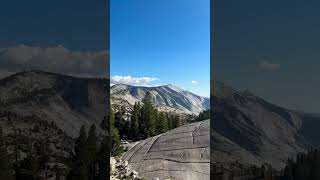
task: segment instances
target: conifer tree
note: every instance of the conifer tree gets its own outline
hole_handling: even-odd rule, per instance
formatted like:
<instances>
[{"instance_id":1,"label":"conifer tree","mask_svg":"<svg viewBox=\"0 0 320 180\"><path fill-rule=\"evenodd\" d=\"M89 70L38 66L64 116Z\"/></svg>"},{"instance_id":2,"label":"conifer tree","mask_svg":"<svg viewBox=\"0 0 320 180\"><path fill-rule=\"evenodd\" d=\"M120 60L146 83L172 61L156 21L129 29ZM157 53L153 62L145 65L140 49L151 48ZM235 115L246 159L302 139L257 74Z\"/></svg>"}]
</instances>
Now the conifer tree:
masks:
<instances>
[{"instance_id":1,"label":"conifer tree","mask_svg":"<svg viewBox=\"0 0 320 180\"><path fill-rule=\"evenodd\" d=\"M7 151L7 146L6 148L5 141L3 131L1 125L0 128L0 179L14 180L14 171L10 156L9 155Z\"/></svg>"},{"instance_id":2,"label":"conifer tree","mask_svg":"<svg viewBox=\"0 0 320 180\"><path fill-rule=\"evenodd\" d=\"M110 146L111 156L118 156L121 151L119 131L118 130L115 126L116 122L115 115L113 112L112 108L110 108L110 137L111 141Z\"/></svg>"},{"instance_id":3,"label":"conifer tree","mask_svg":"<svg viewBox=\"0 0 320 180\"><path fill-rule=\"evenodd\" d=\"M89 159L88 157L87 146L87 136L86 129L84 125L82 125L80 131L79 136L76 140L75 145L75 155L73 159L72 169L70 173L70 179L72 179L87 180L88 178L88 167L87 167Z\"/></svg>"},{"instance_id":4,"label":"conifer tree","mask_svg":"<svg viewBox=\"0 0 320 180\"><path fill-rule=\"evenodd\" d=\"M89 161L93 161L95 159L97 151L97 141L98 141L96 133L96 128L94 124L92 125L91 125L88 135L87 141L86 143L89 159Z\"/></svg>"},{"instance_id":5,"label":"conifer tree","mask_svg":"<svg viewBox=\"0 0 320 180\"><path fill-rule=\"evenodd\" d=\"M116 156L120 154L122 149L120 145L121 144L120 142L119 133L117 129L115 128L111 128L111 154L112 156Z\"/></svg>"},{"instance_id":6,"label":"conifer tree","mask_svg":"<svg viewBox=\"0 0 320 180\"><path fill-rule=\"evenodd\" d=\"M126 130L126 123L124 117L125 111L126 110L122 107L119 111L115 113L115 118L114 116L115 124L115 128L117 128L120 134L120 137L123 138L124 138L124 137L128 132Z\"/></svg>"},{"instance_id":7,"label":"conifer tree","mask_svg":"<svg viewBox=\"0 0 320 180\"><path fill-rule=\"evenodd\" d=\"M135 103L133 107L133 109L131 115L131 125L130 130L131 128L130 133L131 139L135 141L139 139L139 121L140 109L140 105L139 103Z\"/></svg>"},{"instance_id":8,"label":"conifer tree","mask_svg":"<svg viewBox=\"0 0 320 180\"><path fill-rule=\"evenodd\" d=\"M89 171L89 179L94 179L96 175L96 171L95 167L96 163L97 147L97 141L98 141L96 133L96 128L94 124L91 126L89 131L87 140L86 145L88 156L88 164L87 164Z\"/></svg>"},{"instance_id":9,"label":"conifer tree","mask_svg":"<svg viewBox=\"0 0 320 180\"><path fill-rule=\"evenodd\" d=\"M168 125L168 130L175 128L173 126L173 115L171 113L167 113L166 116L167 121Z\"/></svg>"},{"instance_id":10,"label":"conifer tree","mask_svg":"<svg viewBox=\"0 0 320 180\"><path fill-rule=\"evenodd\" d=\"M49 156L51 149L50 151L50 147L49 144L48 139L43 139L45 140L38 140L35 145L36 145L35 149L37 158L38 158L39 164L40 168L42 168L44 169L47 162L48 164L49 160Z\"/></svg>"},{"instance_id":11,"label":"conifer tree","mask_svg":"<svg viewBox=\"0 0 320 180\"><path fill-rule=\"evenodd\" d=\"M179 115L175 114L173 117L173 128L176 128L182 125L181 119Z\"/></svg>"},{"instance_id":12,"label":"conifer tree","mask_svg":"<svg viewBox=\"0 0 320 180\"><path fill-rule=\"evenodd\" d=\"M75 154L80 161L85 164L87 163L87 154L86 150L87 151L86 147L87 137L86 129L84 125L82 125L80 131L79 137L76 139L75 146Z\"/></svg>"},{"instance_id":13,"label":"conifer tree","mask_svg":"<svg viewBox=\"0 0 320 180\"><path fill-rule=\"evenodd\" d=\"M168 123L166 117L163 112L160 112L159 115L158 119L157 128L158 134L160 134L166 132L168 129Z\"/></svg>"},{"instance_id":14,"label":"conifer tree","mask_svg":"<svg viewBox=\"0 0 320 180\"><path fill-rule=\"evenodd\" d=\"M151 93L150 95L149 91L143 100L143 105L141 115L141 121L139 122L143 123L141 125L142 134L144 135L144 139L147 138L154 136L156 134L155 127L155 123L154 108L151 102Z\"/></svg>"},{"instance_id":15,"label":"conifer tree","mask_svg":"<svg viewBox=\"0 0 320 180\"><path fill-rule=\"evenodd\" d=\"M107 136L106 135L101 143L99 152L98 156L99 172L98 179L101 180L106 180L108 177L108 172L110 172L109 161L110 155L109 146L110 138Z\"/></svg>"}]
</instances>

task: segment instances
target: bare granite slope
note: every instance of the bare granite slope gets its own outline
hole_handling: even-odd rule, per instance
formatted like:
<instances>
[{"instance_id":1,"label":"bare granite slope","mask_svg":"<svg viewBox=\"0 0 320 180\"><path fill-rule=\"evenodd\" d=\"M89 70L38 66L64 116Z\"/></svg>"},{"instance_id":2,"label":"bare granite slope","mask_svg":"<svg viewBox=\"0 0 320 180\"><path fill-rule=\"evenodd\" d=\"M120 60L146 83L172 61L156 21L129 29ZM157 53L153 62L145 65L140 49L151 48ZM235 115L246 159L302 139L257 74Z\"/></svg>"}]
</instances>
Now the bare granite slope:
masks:
<instances>
[{"instance_id":1,"label":"bare granite slope","mask_svg":"<svg viewBox=\"0 0 320 180\"><path fill-rule=\"evenodd\" d=\"M51 123L52 121L60 128L66 132L69 136L74 137L78 136L81 125L85 125L88 129L91 124L95 124L99 131L99 126L105 114L105 96L106 90L105 86L106 80L100 79L79 78L75 77L40 71L29 71L15 74L0 80L0 111L8 111L23 116L33 116Z\"/></svg>"},{"instance_id":2,"label":"bare granite slope","mask_svg":"<svg viewBox=\"0 0 320 180\"><path fill-rule=\"evenodd\" d=\"M175 111L180 113L193 114L198 114L202 111L210 108L209 98L199 96L188 91L183 90L178 87L172 85L168 85L152 87L134 86L122 84L116 84L111 87L111 93L110 91L111 100L112 104L122 104L128 106L132 106L136 102L142 101L148 91L152 97L152 102L159 110L164 111Z\"/></svg>"},{"instance_id":3,"label":"bare granite slope","mask_svg":"<svg viewBox=\"0 0 320 180\"><path fill-rule=\"evenodd\" d=\"M247 91L238 91L219 82L214 82L211 90L214 92L212 100L214 104L211 116L212 122L211 144L212 148L212 161L224 164L226 166L233 163L238 162L245 165L259 165L266 164L270 165L274 168L279 169L283 168L288 158L294 156L298 153L306 150L312 146L317 147L319 144L319 134L317 125L319 124L320 120L319 116L310 116L309 114L280 107L264 100Z\"/></svg>"},{"instance_id":4,"label":"bare granite slope","mask_svg":"<svg viewBox=\"0 0 320 180\"><path fill-rule=\"evenodd\" d=\"M139 172L139 176L149 179L155 178L164 179L199 180L208 180L210 177L210 128L210 120L205 120L207 121L198 122L182 126L154 137L141 141L125 154L123 160L128 161L132 168L138 172Z\"/></svg>"}]
</instances>

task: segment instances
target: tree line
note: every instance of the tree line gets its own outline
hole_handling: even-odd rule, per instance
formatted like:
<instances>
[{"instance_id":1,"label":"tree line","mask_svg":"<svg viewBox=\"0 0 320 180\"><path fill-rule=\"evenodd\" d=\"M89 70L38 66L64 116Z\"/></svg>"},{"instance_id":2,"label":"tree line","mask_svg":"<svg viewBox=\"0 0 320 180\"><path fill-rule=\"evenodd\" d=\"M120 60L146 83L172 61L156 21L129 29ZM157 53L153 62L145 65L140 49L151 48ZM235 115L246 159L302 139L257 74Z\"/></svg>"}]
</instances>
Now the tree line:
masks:
<instances>
[{"instance_id":1,"label":"tree line","mask_svg":"<svg viewBox=\"0 0 320 180\"><path fill-rule=\"evenodd\" d=\"M100 142L96 132L96 125L92 125L87 133L85 126L82 126L80 130L79 136L76 140L74 150L74 156L73 154L71 169L67 178L71 180L98 180L107 179L109 174L109 157L110 153L109 148L110 137L108 132L106 130L106 134L101 142Z\"/></svg>"},{"instance_id":2,"label":"tree line","mask_svg":"<svg viewBox=\"0 0 320 180\"><path fill-rule=\"evenodd\" d=\"M55 178L58 180L65 176L71 180L84 180L107 179L109 176L109 167L110 145L109 147L110 138L108 130L102 140L97 137L96 128L93 124L87 133L86 129L83 125L80 130L79 136L75 140L74 150L70 158L66 159L62 159L58 162L65 164L68 168L67 171L56 164L54 167L49 167L49 164L52 150L50 148L50 139L42 139L27 142L26 151L26 157L22 159L19 156L20 154L18 150L22 148L20 143L17 137L13 145L13 151L10 153L8 152L9 146L6 139L7 137L4 133L2 128L0 125L0 179L13 180L13 179L20 180L38 180L49 177L47 173L49 170L55 172ZM62 146L61 149L62 154Z\"/></svg>"},{"instance_id":3,"label":"tree line","mask_svg":"<svg viewBox=\"0 0 320 180\"><path fill-rule=\"evenodd\" d=\"M210 110L208 109L206 110L205 110L199 113L199 114L195 119L195 121L198 121L196 122L206 120L210 119Z\"/></svg>"},{"instance_id":4,"label":"tree line","mask_svg":"<svg viewBox=\"0 0 320 180\"><path fill-rule=\"evenodd\" d=\"M145 139L165 132L169 130L180 126L185 123L179 115L175 113L167 113L158 111L155 107L151 102L150 94L147 94L145 98L142 101L142 103L138 102L135 103L131 111L127 112L125 108L123 107L113 115L111 112L111 122L112 126L116 128L119 132L120 139L129 139L135 141ZM129 118L126 117L127 114L130 114Z\"/></svg>"},{"instance_id":5,"label":"tree line","mask_svg":"<svg viewBox=\"0 0 320 180\"><path fill-rule=\"evenodd\" d=\"M171 129L178 127L186 123L182 119L179 114L173 113L167 113L158 111L155 107L151 102L151 96L149 92L142 101L142 103L136 102L133 107L132 110L128 111L122 106L118 111L114 113L111 107L110 118L110 129L112 141L111 146L111 155L114 156L120 155L124 150L120 144L120 139L125 139L135 141L141 140L164 133Z\"/></svg>"},{"instance_id":6,"label":"tree line","mask_svg":"<svg viewBox=\"0 0 320 180\"><path fill-rule=\"evenodd\" d=\"M20 155L19 151L22 147L21 143L16 134L13 146L13 152L9 155L8 150L9 146L7 142L6 137L3 131L2 127L0 127L0 179L9 179L7 180L16 179L31 180L40 178L40 172L48 170L47 164L49 161L49 156L50 152L49 143L48 139L32 141L29 139L25 139L26 143L26 157L20 161Z\"/></svg>"},{"instance_id":7,"label":"tree line","mask_svg":"<svg viewBox=\"0 0 320 180\"><path fill-rule=\"evenodd\" d=\"M230 179L244 179L253 180L257 179L266 180L320 180L320 149L312 149L305 153L298 153L295 157L291 157L287 160L285 168L280 170L275 170L270 166L268 167L263 165L260 167L254 166L235 171L224 169L222 165L221 166L217 166L213 164L211 167L211 174L212 178L219 180L225 179L227 177Z\"/></svg>"},{"instance_id":8,"label":"tree line","mask_svg":"<svg viewBox=\"0 0 320 180\"><path fill-rule=\"evenodd\" d=\"M300 179L307 180L319 180L320 178L320 150L318 149L312 149L305 153L301 153L297 154L295 159L293 158L289 158L286 164L286 166L284 170L284 174L282 178L284 180L302 180Z\"/></svg>"}]
</instances>

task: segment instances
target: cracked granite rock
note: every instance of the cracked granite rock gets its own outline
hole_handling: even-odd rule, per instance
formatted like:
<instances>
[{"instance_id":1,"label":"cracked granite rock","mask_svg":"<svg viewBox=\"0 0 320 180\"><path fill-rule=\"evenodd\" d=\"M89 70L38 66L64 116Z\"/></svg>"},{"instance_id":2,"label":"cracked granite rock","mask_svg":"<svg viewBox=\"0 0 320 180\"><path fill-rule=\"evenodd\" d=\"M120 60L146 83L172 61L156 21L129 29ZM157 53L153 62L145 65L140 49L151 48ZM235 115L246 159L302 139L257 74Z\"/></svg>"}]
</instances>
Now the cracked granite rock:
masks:
<instances>
[{"instance_id":1,"label":"cracked granite rock","mask_svg":"<svg viewBox=\"0 0 320 180\"><path fill-rule=\"evenodd\" d=\"M210 180L210 121L208 120L185 125L154 137L141 141L138 143L124 155L123 160L128 161L132 168L138 172L143 177L147 179L152 179L157 178L161 179L190 180Z\"/></svg>"}]
</instances>

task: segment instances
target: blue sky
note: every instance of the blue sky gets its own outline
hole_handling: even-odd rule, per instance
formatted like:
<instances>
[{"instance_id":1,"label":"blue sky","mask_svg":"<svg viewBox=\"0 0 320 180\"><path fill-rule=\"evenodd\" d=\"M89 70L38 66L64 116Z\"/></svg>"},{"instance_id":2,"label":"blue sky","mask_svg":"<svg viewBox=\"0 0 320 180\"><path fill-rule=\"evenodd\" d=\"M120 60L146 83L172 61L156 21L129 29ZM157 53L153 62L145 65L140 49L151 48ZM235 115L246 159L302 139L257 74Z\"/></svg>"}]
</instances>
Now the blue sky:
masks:
<instances>
[{"instance_id":1,"label":"blue sky","mask_svg":"<svg viewBox=\"0 0 320 180\"><path fill-rule=\"evenodd\" d=\"M92 1L88 0L81 1L75 0L56 0L52 1L34 0L23 1L19 0L7 0L5 1L1 1L0 12L0 20L1 24L0 33L0 48L15 46L18 44L24 44L32 46L38 46L43 47L61 45L69 49L86 50L97 50L106 49L107 30L106 21L106 2L103 0Z\"/></svg>"},{"instance_id":2,"label":"blue sky","mask_svg":"<svg viewBox=\"0 0 320 180\"><path fill-rule=\"evenodd\" d=\"M0 78L4 77L22 70L26 70L35 69L79 76L92 77L105 77L107 68L107 50L108 46L107 42L109 37L107 33L107 5L105 0L56 0L52 1L34 0L8 0L6 1L1 1L0 12L0 20L1 24L0 33Z\"/></svg>"},{"instance_id":3,"label":"blue sky","mask_svg":"<svg viewBox=\"0 0 320 180\"><path fill-rule=\"evenodd\" d=\"M313 112L320 113L320 85L319 81L320 73L319 69L320 65L320 45L319 47L320 38L319 34L320 30L319 20L320 18L319 1L292 1L286 0L280 1L272 0L268 1L234 0L224 0L222 1L216 1L214 12L215 28L215 32L214 36L215 40L214 69L215 78L228 84L238 89L248 89L257 95L262 97L273 103L292 109L302 110L308 112Z\"/></svg>"},{"instance_id":4,"label":"blue sky","mask_svg":"<svg viewBox=\"0 0 320 180\"><path fill-rule=\"evenodd\" d=\"M117 81L131 82L136 85L140 84L149 86L169 84L173 84L190 91L203 96L209 96L210 86L210 17L210 11L209 0L202 0L198 1L192 0L120 0L111 0L110 23L110 40L111 76L118 76Z\"/></svg>"}]
</instances>

